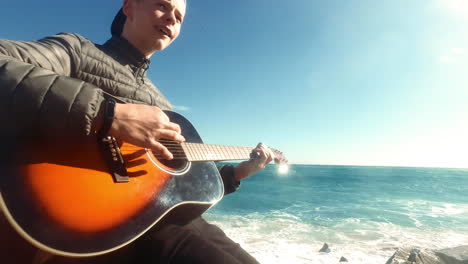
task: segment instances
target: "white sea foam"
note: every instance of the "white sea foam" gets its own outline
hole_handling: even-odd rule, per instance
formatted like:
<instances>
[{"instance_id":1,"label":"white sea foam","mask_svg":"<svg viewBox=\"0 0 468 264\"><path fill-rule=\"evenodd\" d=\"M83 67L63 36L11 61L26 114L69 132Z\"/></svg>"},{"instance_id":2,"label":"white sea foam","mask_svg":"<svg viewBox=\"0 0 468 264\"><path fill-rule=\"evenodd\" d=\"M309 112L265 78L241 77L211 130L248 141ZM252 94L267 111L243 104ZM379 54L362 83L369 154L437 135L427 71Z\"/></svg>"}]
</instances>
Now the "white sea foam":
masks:
<instances>
[{"instance_id":1,"label":"white sea foam","mask_svg":"<svg viewBox=\"0 0 468 264\"><path fill-rule=\"evenodd\" d=\"M384 264L397 248L439 249L468 244L468 201L463 191L466 187L466 172L461 173L448 170L396 168L362 168L327 166L304 166L295 168L294 177L280 178L279 182L272 178L258 177L250 182L249 191L246 196L226 197L224 201L206 215L209 220L219 225L232 238L239 243L262 263L294 264L309 263L338 263L342 256L348 259L350 264ZM322 253L318 252L325 242L329 244L331 253ZM260 200L259 204L252 203L253 198ZM272 194L261 190L276 190ZM452 188L458 184L461 188Z\"/></svg>"},{"instance_id":2,"label":"white sea foam","mask_svg":"<svg viewBox=\"0 0 468 264\"><path fill-rule=\"evenodd\" d=\"M433 214L431 216L435 217L451 215L459 215L468 212L468 205L461 205L446 203L443 204L439 206L433 206L432 205L431 210Z\"/></svg>"},{"instance_id":3,"label":"white sea foam","mask_svg":"<svg viewBox=\"0 0 468 264\"><path fill-rule=\"evenodd\" d=\"M405 208L409 210L414 210L418 211L423 212L431 211L433 213L429 216L435 217L450 216L452 215L467 214L468 217L468 204L464 204L437 202L428 201L420 200L413 200L411 201L402 200L398 201L395 201L395 203L399 203L403 205L402 208Z\"/></svg>"},{"instance_id":4,"label":"white sea foam","mask_svg":"<svg viewBox=\"0 0 468 264\"><path fill-rule=\"evenodd\" d=\"M206 214L206 218L211 222L220 226L227 234L261 262L274 264L337 263L342 256L348 259L349 263L358 264L368 264L385 263L398 247L416 247L426 249L438 249L457 246L468 243L468 234L449 230L426 230L422 227L404 227L390 223L382 222L377 222L354 218L345 219L339 223L332 226L326 226L304 223L297 216L279 211L275 211L265 216L257 213L241 216L229 216L213 214ZM326 241L331 249L331 253L319 253L318 251Z\"/></svg>"},{"instance_id":5,"label":"white sea foam","mask_svg":"<svg viewBox=\"0 0 468 264\"><path fill-rule=\"evenodd\" d=\"M419 200L395 200L393 202L394 206L390 209L383 209L382 211L392 214L404 216L411 220L414 223L415 227L424 227L426 221L439 222L442 227L448 227L446 220L447 217L456 222L459 226L453 226L461 230L468 231L467 225L468 223L468 204L456 203L449 203L429 201Z\"/></svg>"}]
</instances>

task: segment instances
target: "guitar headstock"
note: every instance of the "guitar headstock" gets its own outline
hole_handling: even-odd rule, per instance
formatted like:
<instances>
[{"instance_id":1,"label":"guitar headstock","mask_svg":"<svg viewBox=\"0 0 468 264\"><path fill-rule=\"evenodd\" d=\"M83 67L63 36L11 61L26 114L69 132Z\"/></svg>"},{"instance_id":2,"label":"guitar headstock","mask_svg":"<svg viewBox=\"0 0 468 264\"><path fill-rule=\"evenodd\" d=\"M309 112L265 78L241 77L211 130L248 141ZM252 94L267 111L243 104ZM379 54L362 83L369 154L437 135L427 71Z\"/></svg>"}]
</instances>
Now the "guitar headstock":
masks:
<instances>
[{"instance_id":1,"label":"guitar headstock","mask_svg":"<svg viewBox=\"0 0 468 264\"><path fill-rule=\"evenodd\" d=\"M273 148L267 147L270 151L271 150L274 156L273 161L278 165L278 169L280 173L284 173L288 172L289 167L289 163L285 156L282 152L278 150ZM259 158L259 153L252 151L254 152L250 153L250 157L256 159L254 158ZM267 146L261 143L259 144L261 144L265 147Z\"/></svg>"},{"instance_id":2,"label":"guitar headstock","mask_svg":"<svg viewBox=\"0 0 468 264\"><path fill-rule=\"evenodd\" d=\"M275 164L277 164L279 173L283 174L288 172L289 168L289 164L288 161L282 151L272 148L269 149L274 153L275 156L274 159Z\"/></svg>"},{"instance_id":3,"label":"guitar headstock","mask_svg":"<svg viewBox=\"0 0 468 264\"><path fill-rule=\"evenodd\" d=\"M289 165L288 161L283 153L283 152L280 151L276 149L272 148L269 149L274 153L275 156L274 159L275 164L280 165Z\"/></svg>"}]
</instances>

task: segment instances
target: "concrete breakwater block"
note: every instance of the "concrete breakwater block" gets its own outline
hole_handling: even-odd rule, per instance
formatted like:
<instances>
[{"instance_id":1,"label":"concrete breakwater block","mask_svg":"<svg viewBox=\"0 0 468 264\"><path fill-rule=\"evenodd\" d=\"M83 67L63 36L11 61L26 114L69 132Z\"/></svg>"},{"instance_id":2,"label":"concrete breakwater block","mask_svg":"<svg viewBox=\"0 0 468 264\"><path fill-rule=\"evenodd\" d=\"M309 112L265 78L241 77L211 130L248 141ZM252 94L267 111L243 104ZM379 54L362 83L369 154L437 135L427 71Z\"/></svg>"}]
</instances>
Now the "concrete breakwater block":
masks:
<instances>
[{"instance_id":1,"label":"concrete breakwater block","mask_svg":"<svg viewBox=\"0 0 468 264\"><path fill-rule=\"evenodd\" d=\"M432 251L427 250L423 250L415 248L400 248L395 252L393 256L389 258L386 264L446 264L439 259Z\"/></svg>"},{"instance_id":2,"label":"concrete breakwater block","mask_svg":"<svg viewBox=\"0 0 468 264\"><path fill-rule=\"evenodd\" d=\"M468 264L468 246L458 246L460 247L450 248L435 251L435 254L442 260L444 264Z\"/></svg>"}]
</instances>

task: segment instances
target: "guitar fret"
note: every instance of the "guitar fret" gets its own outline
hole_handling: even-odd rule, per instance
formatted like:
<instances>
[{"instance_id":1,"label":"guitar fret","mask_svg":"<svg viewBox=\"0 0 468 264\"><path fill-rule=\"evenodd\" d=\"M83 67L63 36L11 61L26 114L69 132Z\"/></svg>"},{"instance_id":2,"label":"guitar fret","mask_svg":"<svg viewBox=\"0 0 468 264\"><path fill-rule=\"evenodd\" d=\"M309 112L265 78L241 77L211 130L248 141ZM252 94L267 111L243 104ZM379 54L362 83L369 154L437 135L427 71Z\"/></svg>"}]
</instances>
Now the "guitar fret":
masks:
<instances>
[{"instance_id":1,"label":"guitar fret","mask_svg":"<svg viewBox=\"0 0 468 264\"><path fill-rule=\"evenodd\" d=\"M221 158L223 159L227 159L227 156L224 150L224 147L220 145L219 144L220 154Z\"/></svg>"},{"instance_id":2,"label":"guitar fret","mask_svg":"<svg viewBox=\"0 0 468 264\"><path fill-rule=\"evenodd\" d=\"M186 146L188 151L190 154L190 160L193 160L195 158L194 155L193 150L191 144L192 143L186 143L185 146Z\"/></svg>"},{"instance_id":3,"label":"guitar fret","mask_svg":"<svg viewBox=\"0 0 468 264\"><path fill-rule=\"evenodd\" d=\"M234 159L234 155L233 154L232 149L230 149L226 147L225 148L225 149L228 154L229 159L232 159L230 160Z\"/></svg>"},{"instance_id":4,"label":"guitar fret","mask_svg":"<svg viewBox=\"0 0 468 264\"><path fill-rule=\"evenodd\" d=\"M219 145L220 153L221 158L224 159L228 159L227 153L225 152L224 147L224 146Z\"/></svg>"},{"instance_id":5,"label":"guitar fret","mask_svg":"<svg viewBox=\"0 0 468 264\"><path fill-rule=\"evenodd\" d=\"M190 151L191 160L194 160L195 158L195 154L193 150L192 145L191 143L187 143L186 146L188 147L189 153Z\"/></svg>"},{"instance_id":6,"label":"guitar fret","mask_svg":"<svg viewBox=\"0 0 468 264\"><path fill-rule=\"evenodd\" d=\"M220 158L218 154L219 154L219 152L217 146L218 145L211 145L213 150L213 159L215 160L219 160Z\"/></svg>"},{"instance_id":7,"label":"guitar fret","mask_svg":"<svg viewBox=\"0 0 468 264\"><path fill-rule=\"evenodd\" d=\"M221 150L219 145L216 145L216 152L217 160L222 160L223 156L220 150Z\"/></svg>"},{"instance_id":8,"label":"guitar fret","mask_svg":"<svg viewBox=\"0 0 468 264\"><path fill-rule=\"evenodd\" d=\"M217 150L216 145L211 145L212 153L213 160L217 160L219 159Z\"/></svg>"},{"instance_id":9,"label":"guitar fret","mask_svg":"<svg viewBox=\"0 0 468 264\"><path fill-rule=\"evenodd\" d=\"M236 153L236 159L240 159L241 155L241 154L238 147L235 147Z\"/></svg>"},{"instance_id":10,"label":"guitar fret","mask_svg":"<svg viewBox=\"0 0 468 264\"><path fill-rule=\"evenodd\" d=\"M197 147L200 153L200 160L206 160L206 152L205 148L204 148L199 144L197 144Z\"/></svg>"},{"instance_id":11,"label":"guitar fret","mask_svg":"<svg viewBox=\"0 0 468 264\"><path fill-rule=\"evenodd\" d=\"M245 152L245 149L243 148L239 148L239 149L242 154L242 158L245 158L247 156Z\"/></svg>"},{"instance_id":12,"label":"guitar fret","mask_svg":"<svg viewBox=\"0 0 468 264\"><path fill-rule=\"evenodd\" d=\"M200 155L200 160L204 160L205 154L203 150L200 146L200 145L197 144L196 147L197 145L197 149Z\"/></svg>"},{"instance_id":13,"label":"guitar fret","mask_svg":"<svg viewBox=\"0 0 468 264\"><path fill-rule=\"evenodd\" d=\"M252 149L248 148L243 148L244 152L244 157L249 157L250 159L250 154L252 151Z\"/></svg>"},{"instance_id":14,"label":"guitar fret","mask_svg":"<svg viewBox=\"0 0 468 264\"><path fill-rule=\"evenodd\" d=\"M204 160L205 156L206 156L204 151L199 144L195 145L197 146L197 149L200 155L200 160Z\"/></svg>"},{"instance_id":15,"label":"guitar fret","mask_svg":"<svg viewBox=\"0 0 468 264\"><path fill-rule=\"evenodd\" d=\"M207 150L207 156L206 158L211 160L212 158L213 160L213 152L211 146L212 145L208 145Z\"/></svg>"},{"instance_id":16,"label":"guitar fret","mask_svg":"<svg viewBox=\"0 0 468 264\"><path fill-rule=\"evenodd\" d=\"M198 150L198 149L195 144L191 145L193 146L193 148L195 155L195 160L199 160L201 159L200 154Z\"/></svg>"},{"instance_id":17,"label":"guitar fret","mask_svg":"<svg viewBox=\"0 0 468 264\"><path fill-rule=\"evenodd\" d=\"M245 156L243 151L242 148L238 147L239 155L239 159L243 159Z\"/></svg>"},{"instance_id":18,"label":"guitar fret","mask_svg":"<svg viewBox=\"0 0 468 264\"><path fill-rule=\"evenodd\" d=\"M190 160L189 154L186 147L184 143L181 143L181 147L182 151L187 159L188 160Z\"/></svg>"},{"instance_id":19,"label":"guitar fret","mask_svg":"<svg viewBox=\"0 0 468 264\"><path fill-rule=\"evenodd\" d=\"M216 160L222 160L222 156L220 150L219 145L214 145L216 156Z\"/></svg>"},{"instance_id":20,"label":"guitar fret","mask_svg":"<svg viewBox=\"0 0 468 264\"><path fill-rule=\"evenodd\" d=\"M236 155L235 150L233 147L231 150L230 148L231 159L236 159Z\"/></svg>"},{"instance_id":21,"label":"guitar fret","mask_svg":"<svg viewBox=\"0 0 468 264\"><path fill-rule=\"evenodd\" d=\"M248 154L250 154L250 150L247 150L247 148L240 148L240 149L242 153L242 158L247 158L251 155Z\"/></svg>"},{"instance_id":22,"label":"guitar fret","mask_svg":"<svg viewBox=\"0 0 468 264\"><path fill-rule=\"evenodd\" d=\"M211 159L210 158L210 152L209 147L205 147L202 145L200 145L202 151L204 155L204 159L207 160Z\"/></svg>"},{"instance_id":23,"label":"guitar fret","mask_svg":"<svg viewBox=\"0 0 468 264\"><path fill-rule=\"evenodd\" d=\"M213 145L209 145L208 147L209 151L209 156L208 158L215 160L216 160L215 153L215 149L214 151Z\"/></svg>"},{"instance_id":24,"label":"guitar fret","mask_svg":"<svg viewBox=\"0 0 468 264\"><path fill-rule=\"evenodd\" d=\"M216 145L217 153L217 158L218 160L222 160L223 158L223 154L222 154L220 145Z\"/></svg>"},{"instance_id":25,"label":"guitar fret","mask_svg":"<svg viewBox=\"0 0 468 264\"><path fill-rule=\"evenodd\" d=\"M194 160L195 160L199 159L198 154L196 151L196 149L194 145L195 144L191 144L191 149L194 156Z\"/></svg>"},{"instance_id":26,"label":"guitar fret","mask_svg":"<svg viewBox=\"0 0 468 264\"><path fill-rule=\"evenodd\" d=\"M237 148L239 155L239 159L243 158L244 157L243 152L241 148L237 147Z\"/></svg>"},{"instance_id":27,"label":"guitar fret","mask_svg":"<svg viewBox=\"0 0 468 264\"><path fill-rule=\"evenodd\" d=\"M232 148L230 149L226 149L226 151L227 151L229 155L229 159L235 159L235 158Z\"/></svg>"},{"instance_id":28,"label":"guitar fret","mask_svg":"<svg viewBox=\"0 0 468 264\"><path fill-rule=\"evenodd\" d=\"M212 144L192 143L184 143L180 144L176 150L172 151L173 153L184 154L187 159L191 161L215 161L238 160L244 160L249 159L252 148L246 147L242 147L219 145Z\"/></svg>"},{"instance_id":29,"label":"guitar fret","mask_svg":"<svg viewBox=\"0 0 468 264\"><path fill-rule=\"evenodd\" d=\"M197 144L197 147L200 153L200 160L205 160L206 158L206 152L205 150L201 145Z\"/></svg>"},{"instance_id":30,"label":"guitar fret","mask_svg":"<svg viewBox=\"0 0 468 264\"><path fill-rule=\"evenodd\" d=\"M235 160L236 159L236 155L235 148L231 148L233 149L230 149L231 157L231 159Z\"/></svg>"},{"instance_id":31,"label":"guitar fret","mask_svg":"<svg viewBox=\"0 0 468 264\"><path fill-rule=\"evenodd\" d=\"M211 152L210 145L205 145L204 149L205 151L205 158L207 159L211 159Z\"/></svg>"},{"instance_id":32,"label":"guitar fret","mask_svg":"<svg viewBox=\"0 0 468 264\"><path fill-rule=\"evenodd\" d=\"M209 160L213 159L213 151L211 145L208 145L207 148L207 159L211 159Z\"/></svg>"},{"instance_id":33,"label":"guitar fret","mask_svg":"<svg viewBox=\"0 0 468 264\"><path fill-rule=\"evenodd\" d=\"M226 152L225 151L224 146L218 145L220 156L220 161L221 159L224 160L228 159L228 156Z\"/></svg>"}]
</instances>

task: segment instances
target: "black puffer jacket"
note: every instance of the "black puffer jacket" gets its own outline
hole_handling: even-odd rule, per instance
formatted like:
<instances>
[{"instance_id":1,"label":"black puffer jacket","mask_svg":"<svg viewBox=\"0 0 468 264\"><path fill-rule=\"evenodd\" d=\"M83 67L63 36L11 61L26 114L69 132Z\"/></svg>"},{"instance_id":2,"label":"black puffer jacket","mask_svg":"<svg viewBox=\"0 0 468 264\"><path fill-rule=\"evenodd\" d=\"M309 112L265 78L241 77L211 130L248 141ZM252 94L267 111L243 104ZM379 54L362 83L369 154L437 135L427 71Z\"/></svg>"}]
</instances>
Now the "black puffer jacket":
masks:
<instances>
[{"instance_id":1,"label":"black puffer jacket","mask_svg":"<svg viewBox=\"0 0 468 264\"><path fill-rule=\"evenodd\" d=\"M165 110L171 110L171 104L145 75L149 65L149 60L125 39L114 36L103 45L97 45L77 34L63 33L37 41L18 41L0 40L0 120L3 125L0 129L0 134L19 136L65 137L74 138L93 135L93 123L103 103L106 93L125 102L132 103L140 103L157 106ZM219 168L224 184L226 194L236 191L240 183L234 179L234 170L232 165L224 165Z\"/></svg>"},{"instance_id":2,"label":"black puffer jacket","mask_svg":"<svg viewBox=\"0 0 468 264\"><path fill-rule=\"evenodd\" d=\"M0 40L0 113L2 124L9 124L1 130L18 135L31 134L31 130L42 135L48 135L87 136L92 134L92 125L103 102L105 92L126 102L141 103L158 106L163 109L170 109L171 105L155 86L146 78L146 71L149 66L149 60L127 41L119 37L114 37L102 45L97 45L79 35L66 33L63 33L37 41L16 41Z\"/></svg>"}]
</instances>

